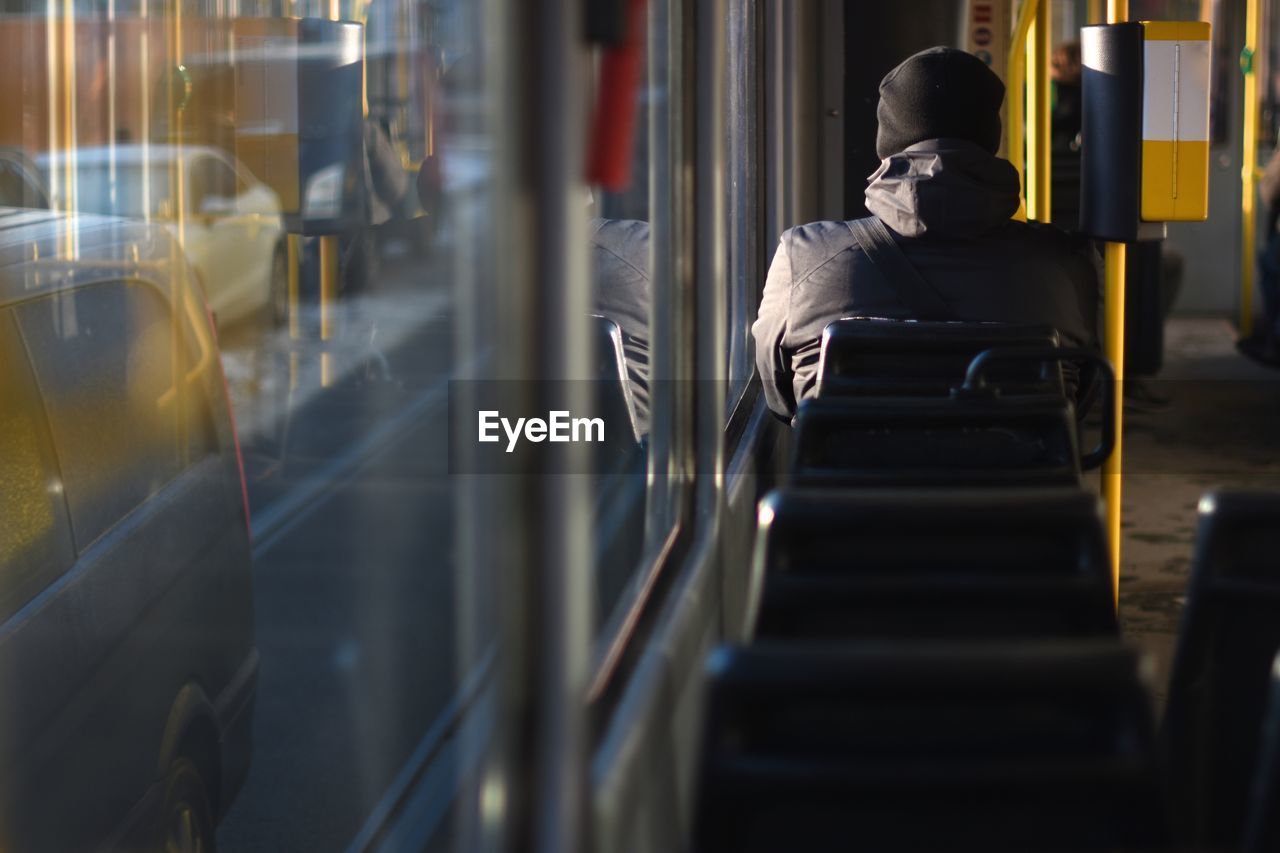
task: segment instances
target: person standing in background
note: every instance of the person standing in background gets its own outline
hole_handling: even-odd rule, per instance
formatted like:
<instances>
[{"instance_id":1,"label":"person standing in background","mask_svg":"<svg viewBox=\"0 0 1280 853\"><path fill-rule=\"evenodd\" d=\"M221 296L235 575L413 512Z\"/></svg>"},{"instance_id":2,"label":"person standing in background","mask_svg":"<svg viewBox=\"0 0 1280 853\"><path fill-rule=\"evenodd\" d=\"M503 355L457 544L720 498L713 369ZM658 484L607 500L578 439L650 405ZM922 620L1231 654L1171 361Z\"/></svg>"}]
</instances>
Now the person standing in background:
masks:
<instances>
[{"instance_id":1,"label":"person standing in background","mask_svg":"<svg viewBox=\"0 0 1280 853\"><path fill-rule=\"evenodd\" d=\"M1280 149L1276 149L1267 163L1259 187L1260 198L1266 207L1266 243L1258 255L1259 287L1262 296L1264 316L1255 325L1254 337L1240 341L1241 350L1251 357L1268 364L1280 365L1280 233L1276 230L1280 222Z\"/></svg>"},{"instance_id":2,"label":"person standing in background","mask_svg":"<svg viewBox=\"0 0 1280 853\"><path fill-rule=\"evenodd\" d=\"M1081 175L1080 135L1082 124L1082 73L1080 45L1076 40L1057 45L1051 58L1051 78L1053 86L1053 101L1051 120L1051 223L1070 232L1079 229Z\"/></svg>"}]
</instances>

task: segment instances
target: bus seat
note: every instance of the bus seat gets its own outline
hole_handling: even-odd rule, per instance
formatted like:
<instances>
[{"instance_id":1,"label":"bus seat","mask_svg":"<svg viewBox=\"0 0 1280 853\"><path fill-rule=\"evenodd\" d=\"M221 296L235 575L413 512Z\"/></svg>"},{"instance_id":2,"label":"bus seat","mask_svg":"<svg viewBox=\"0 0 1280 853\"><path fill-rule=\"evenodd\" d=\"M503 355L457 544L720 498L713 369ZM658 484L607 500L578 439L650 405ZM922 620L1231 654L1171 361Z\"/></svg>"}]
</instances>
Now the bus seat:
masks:
<instances>
[{"instance_id":1,"label":"bus seat","mask_svg":"<svg viewBox=\"0 0 1280 853\"><path fill-rule=\"evenodd\" d=\"M1276 549L1276 531L1280 526L1280 493L1220 492L1202 498L1194 560L1176 646L1161 740L1169 767L1171 806L1184 842L1211 848L1233 848L1240 841L1254 772L1273 661L1280 646L1280 561Z\"/></svg>"},{"instance_id":2,"label":"bus seat","mask_svg":"<svg viewBox=\"0 0 1280 853\"><path fill-rule=\"evenodd\" d=\"M1272 665L1269 693L1262 730L1262 747L1258 754L1258 766L1254 776L1241 853L1268 853L1280 849L1280 655L1276 656Z\"/></svg>"},{"instance_id":3,"label":"bus seat","mask_svg":"<svg viewBox=\"0 0 1280 853\"><path fill-rule=\"evenodd\" d=\"M1023 632L1107 633L1115 631L1110 565L1098 497L1078 489L958 490L834 490L789 488L774 491L762 500L751 574L751 595L762 634L797 632L803 635L865 631L900 634L913 630L942 634L966 626L975 633L1016 634ZM942 613L949 602L976 606L974 612ZM1006 606L1014 609L1000 621L984 620ZM918 617L906 619L910 607L923 607ZM1044 610L1041 625L1032 621L1036 610ZM808 617L801 602L814 598ZM890 613L899 614L904 622L893 626ZM873 601L887 608L875 613Z\"/></svg>"},{"instance_id":4,"label":"bus seat","mask_svg":"<svg viewBox=\"0 0 1280 853\"><path fill-rule=\"evenodd\" d=\"M1080 480L1080 455L1072 406L1060 397L1043 396L986 399L863 399L819 398L802 401L795 418L791 478L796 485L1077 485Z\"/></svg>"},{"instance_id":5,"label":"bus seat","mask_svg":"<svg viewBox=\"0 0 1280 853\"><path fill-rule=\"evenodd\" d=\"M1081 851L1162 849L1166 840L1154 776L1150 707L1135 653L1113 640L984 644L862 642L849 645L770 643L716 649L708 662L708 689L695 838L698 853L873 850L1018 851Z\"/></svg>"},{"instance_id":6,"label":"bus seat","mask_svg":"<svg viewBox=\"0 0 1280 853\"><path fill-rule=\"evenodd\" d=\"M818 396L944 397L963 380L969 362L982 351L999 346L1058 347L1061 340L1053 327L974 322L933 322L867 318L845 318L829 324L823 332L818 374ZM991 373L991 381L1006 394L1063 394L1063 370L1054 365L1033 362L1005 363Z\"/></svg>"},{"instance_id":7,"label":"bus seat","mask_svg":"<svg viewBox=\"0 0 1280 853\"><path fill-rule=\"evenodd\" d=\"M764 639L817 639L843 641L853 639L1022 639L1117 635L1118 629L1108 591L1086 579L1026 577L996 579L958 575L921 582L915 579L766 576L756 621L755 636Z\"/></svg>"},{"instance_id":8,"label":"bus seat","mask_svg":"<svg viewBox=\"0 0 1280 853\"><path fill-rule=\"evenodd\" d=\"M592 344L595 355L595 373L592 378L596 380L597 388L596 410L605 421L606 425L624 424L619 441L629 438L629 446L633 446L641 440L638 430L635 405L626 365L621 331L616 322L599 315L590 315ZM606 428L606 434L612 432Z\"/></svg>"}]
</instances>

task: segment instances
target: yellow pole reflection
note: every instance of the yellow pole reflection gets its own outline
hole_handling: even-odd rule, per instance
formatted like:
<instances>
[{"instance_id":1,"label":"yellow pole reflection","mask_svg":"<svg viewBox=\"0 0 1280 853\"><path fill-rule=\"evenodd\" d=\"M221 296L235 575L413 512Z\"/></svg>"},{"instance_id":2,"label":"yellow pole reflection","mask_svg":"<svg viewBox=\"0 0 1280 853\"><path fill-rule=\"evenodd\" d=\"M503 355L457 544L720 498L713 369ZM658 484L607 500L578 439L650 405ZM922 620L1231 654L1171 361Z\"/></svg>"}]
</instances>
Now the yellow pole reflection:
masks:
<instances>
[{"instance_id":1,"label":"yellow pole reflection","mask_svg":"<svg viewBox=\"0 0 1280 853\"><path fill-rule=\"evenodd\" d=\"M58 100L60 80L60 73L58 43L58 18L56 0L47 0L46 7L45 36L45 46L47 89L46 113L48 117L48 136L47 147L50 153L49 188L54 207L60 210L66 210L60 162L61 154L59 132L59 117Z\"/></svg>"},{"instance_id":2,"label":"yellow pole reflection","mask_svg":"<svg viewBox=\"0 0 1280 853\"><path fill-rule=\"evenodd\" d=\"M332 375L332 356L327 345L333 334L334 307L336 303L339 277L339 241L337 235L324 235L318 238L320 259L320 318L321 356L321 386L326 387L330 386Z\"/></svg>"},{"instance_id":3,"label":"yellow pole reflection","mask_svg":"<svg viewBox=\"0 0 1280 853\"><path fill-rule=\"evenodd\" d=\"M141 182L142 211L145 220L150 221L153 214L151 207L152 196L150 175L151 161L150 141L152 116L151 111L151 98L147 96L151 86L150 77L149 0L141 0L139 15L141 20L139 69L139 91L144 94L140 101L141 123L139 132L140 142L140 167L138 171Z\"/></svg>"},{"instance_id":4,"label":"yellow pole reflection","mask_svg":"<svg viewBox=\"0 0 1280 853\"><path fill-rule=\"evenodd\" d=\"M300 320L300 266L302 251L302 239L299 234L291 233L286 236L288 296L288 329L291 342L289 360L289 389L291 394L298 388L299 357L296 343L301 337Z\"/></svg>"},{"instance_id":5,"label":"yellow pole reflection","mask_svg":"<svg viewBox=\"0 0 1280 853\"><path fill-rule=\"evenodd\" d=\"M340 271L339 258L339 241L336 235L328 234L319 237L319 277L320 315L319 320L321 344L320 367L322 387L328 387L332 380L332 354L329 350L328 343L332 337L334 317ZM329 18L334 21L340 20L340 0L329 0Z\"/></svg>"},{"instance_id":6,"label":"yellow pole reflection","mask_svg":"<svg viewBox=\"0 0 1280 853\"><path fill-rule=\"evenodd\" d=\"M65 194L66 193L68 211L78 212L76 164L78 143L76 129L77 106L76 101L77 78L76 71L76 18L74 0L63 0L61 44L62 50L62 108ZM76 259L78 255L78 230L73 218L66 231L66 242L63 250L69 259Z\"/></svg>"},{"instance_id":7,"label":"yellow pole reflection","mask_svg":"<svg viewBox=\"0 0 1280 853\"><path fill-rule=\"evenodd\" d=\"M1244 80L1241 182L1242 186L1241 209L1241 282L1239 316L1239 333L1242 338L1248 338L1253 334L1254 271L1256 263L1256 204L1258 173L1257 163L1258 135L1257 130L1261 103L1258 96L1259 82L1257 69L1260 59L1257 54L1261 34L1259 0L1247 0L1245 42L1241 62Z\"/></svg>"}]
</instances>

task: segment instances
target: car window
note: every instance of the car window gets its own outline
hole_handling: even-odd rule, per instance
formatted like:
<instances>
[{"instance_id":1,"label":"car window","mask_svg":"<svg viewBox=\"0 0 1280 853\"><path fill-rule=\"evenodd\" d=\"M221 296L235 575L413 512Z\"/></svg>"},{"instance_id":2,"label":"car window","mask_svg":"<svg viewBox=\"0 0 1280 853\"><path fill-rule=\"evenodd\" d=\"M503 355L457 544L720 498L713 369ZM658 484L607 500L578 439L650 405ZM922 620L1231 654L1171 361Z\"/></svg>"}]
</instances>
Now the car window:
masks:
<instances>
[{"instance_id":1,"label":"car window","mask_svg":"<svg viewBox=\"0 0 1280 853\"><path fill-rule=\"evenodd\" d=\"M0 517L5 521L0 527L0 620L7 618L69 566L73 559L70 535L44 418L43 407L36 389L11 316L0 311L0 448Z\"/></svg>"},{"instance_id":2,"label":"car window","mask_svg":"<svg viewBox=\"0 0 1280 853\"><path fill-rule=\"evenodd\" d=\"M213 194L212 175L209 167L210 159L202 157L195 160L190 168L188 189L189 209L198 212L202 210L208 197Z\"/></svg>"},{"instance_id":3,"label":"car window","mask_svg":"<svg viewBox=\"0 0 1280 853\"><path fill-rule=\"evenodd\" d=\"M171 198L169 169L163 165L146 167L133 163L118 163L114 168L107 162L80 163L76 170L76 209L82 212L113 215L135 218L149 218L170 213L168 206ZM46 177L52 172L46 167Z\"/></svg>"},{"instance_id":4,"label":"car window","mask_svg":"<svg viewBox=\"0 0 1280 853\"><path fill-rule=\"evenodd\" d=\"M235 199L239 193L239 182L235 172L228 164L211 156L200 161L204 171L204 187L206 198Z\"/></svg>"},{"instance_id":5,"label":"car window","mask_svg":"<svg viewBox=\"0 0 1280 853\"><path fill-rule=\"evenodd\" d=\"M173 328L165 302L152 288L138 283L115 282L86 287L25 303L15 310L44 400L63 474L67 502L77 545L82 549L176 476L179 468L178 422L179 396L172 392L175 373L182 376L184 364L174 370L171 345Z\"/></svg>"},{"instance_id":6,"label":"car window","mask_svg":"<svg viewBox=\"0 0 1280 853\"><path fill-rule=\"evenodd\" d=\"M203 320L196 305L187 305L185 320L182 324L185 344L181 347L185 360L182 367L184 377L179 426L181 446L186 448L182 466L189 467L208 457L218 456L222 450L215 429L210 393L217 393L216 384L222 381L218 373L220 367L216 341L208 332L202 332Z\"/></svg>"},{"instance_id":7,"label":"car window","mask_svg":"<svg viewBox=\"0 0 1280 853\"><path fill-rule=\"evenodd\" d=\"M5 206L47 209L47 204L42 191L34 182L24 169L15 163L0 161L0 205Z\"/></svg>"},{"instance_id":8,"label":"car window","mask_svg":"<svg viewBox=\"0 0 1280 853\"><path fill-rule=\"evenodd\" d=\"M233 178L235 182L235 192L237 196L241 196L252 189L255 185L256 181L248 171L242 167L229 166L233 173Z\"/></svg>"}]
</instances>

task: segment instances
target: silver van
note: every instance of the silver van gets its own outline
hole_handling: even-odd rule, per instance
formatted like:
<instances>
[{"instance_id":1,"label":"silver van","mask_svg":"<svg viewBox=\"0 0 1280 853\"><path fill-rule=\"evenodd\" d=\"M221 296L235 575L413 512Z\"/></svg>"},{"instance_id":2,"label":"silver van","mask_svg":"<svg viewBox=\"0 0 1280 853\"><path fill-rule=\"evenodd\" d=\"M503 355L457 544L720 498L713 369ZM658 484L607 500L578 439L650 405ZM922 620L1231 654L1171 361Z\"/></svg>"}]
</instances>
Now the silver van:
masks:
<instances>
[{"instance_id":1,"label":"silver van","mask_svg":"<svg viewBox=\"0 0 1280 853\"><path fill-rule=\"evenodd\" d=\"M182 255L163 228L107 217L69 216L41 210L0 209L0 850L212 850L216 825L248 773L257 671L247 499L242 465L212 323Z\"/></svg>"}]
</instances>

